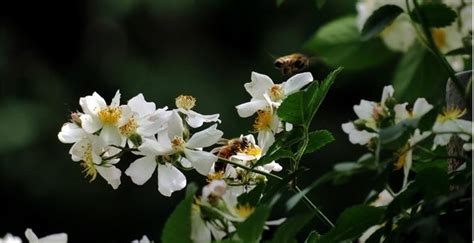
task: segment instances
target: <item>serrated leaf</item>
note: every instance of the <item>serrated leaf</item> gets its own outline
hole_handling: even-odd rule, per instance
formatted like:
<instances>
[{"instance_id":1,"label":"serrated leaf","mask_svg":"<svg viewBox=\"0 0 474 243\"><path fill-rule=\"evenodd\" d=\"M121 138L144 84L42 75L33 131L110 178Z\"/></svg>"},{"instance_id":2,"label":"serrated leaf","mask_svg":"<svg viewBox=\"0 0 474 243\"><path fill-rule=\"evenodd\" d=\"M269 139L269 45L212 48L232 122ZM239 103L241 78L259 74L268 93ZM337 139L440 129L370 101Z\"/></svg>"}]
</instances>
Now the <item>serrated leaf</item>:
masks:
<instances>
[{"instance_id":1,"label":"serrated leaf","mask_svg":"<svg viewBox=\"0 0 474 243\"><path fill-rule=\"evenodd\" d=\"M303 213L305 214L300 214L292 217L286 220L283 224L278 227L273 237L272 242L277 243L283 243L296 242L295 238L300 230L309 222L315 217L314 213Z\"/></svg>"},{"instance_id":2,"label":"serrated leaf","mask_svg":"<svg viewBox=\"0 0 474 243\"><path fill-rule=\"evenodd\" d=\"M247 218L244 222L240 224L236 227L237 229L235 237L236 237L243 242L255 243L258 242L261 238L262 233L264 229L265 223L266 222L270 212L270 210L267 206L263 205L256 209L254 213Z\"/></svg>"},{"instance_id":3,"label":"serrated leaf","mask_svg":"<svg viewBox=\"0 0 474 243\"><path fill-rule=\"evenodd\" d=\"M313 81L311 85L306 90L300 91L289 96L284 100L280 106L277 111L278 116L284 121L297 125L308 125L316 113L333 83L338 74L342 71L342 68L338 68L329 74L320 85L317 81Z\"/></svg>"},{"instance_id":4,"label":"serrated leaf","mask_svg":"<svg viewBox=\"0 0 474 243\"><path fill-rule=\"evenodd\" d=\"M187 242L192 243L192 240L190 239L191 233L191 213L194 196L196 192L197 188L194 184L189 184L186 193L186 198L180 202L173 212L169 217L164 227L161 239L163 243L172 243L181 242L185 243Z\"/></svg>"},{"instance_id":5,"label":"serrated leaf","mask_svg":"<svg viewBox=\"0 0 474 243\"><path fill-rule=\"evenodd\" d=\"M424 16L427 26L433 28L437 28L446 27L452 24L456 20L457 16L456 12L452 9L446 5L442 3L425 3L419 6L419 11L422 16ZM420 17L416 10L412 10L411 15L413 20L421 24Z\"/></svg>"},{"instance_id":6,"label":"serrated leaf","mask_svg":"<svg viewBox=\"0 0 474 243\"><path fill-rule=\"evenodd\" d=\"M360 33L356 25L356 18L353 16L348 16L330 22L319 29L308 41L304 47L311 53L322 58L327 64L333 67L341 66L351 70L360 70L378 66L392 58L395 54L387 49L384 43L379 39L374 39L367 41L362 41L360 37Z\"/></svg>"},{"instance_id":7,"label":"serrated leaf","mask_svg":"<svg viewBox=\"0 0 474 243\"><path fill-rule=\"evenodd\" d=\"M372 14L366 21L361 32L361 36L362 40L368 40L372 38L376 37L388 26L402 13L403 13L403 9L398 6L394 5L384 5L373 12Z\"/></svg>"},{"instance_id":8,"label":"serrated leaf","mask_svg":"<svg viewBox=\"0 0 474 243\"><path fill-rule=\"evenodd\" d=\"M346 240L352 240L357 238L363 233L370 227L381 223L384 215L385 210L380 207L373 207L366 205L357 205L352 207L345 210L341 214L336 222L335 227L321 237L318 243L333 242L340 242Z\"/></svg>"},{"instance_id":9,"label":"serrated leaf","mask_svg":"<svg viewBox=\"0 0 474 243\"><path fill-rule=\"evenodd\" d=\"M305 151L305 153L312 153L320 149L326 145L334 141L334 138L330 132L326 130L322 130L318 131L314 131L310 133L309 134L309 141Z\"/></svg>"}]
</instances>

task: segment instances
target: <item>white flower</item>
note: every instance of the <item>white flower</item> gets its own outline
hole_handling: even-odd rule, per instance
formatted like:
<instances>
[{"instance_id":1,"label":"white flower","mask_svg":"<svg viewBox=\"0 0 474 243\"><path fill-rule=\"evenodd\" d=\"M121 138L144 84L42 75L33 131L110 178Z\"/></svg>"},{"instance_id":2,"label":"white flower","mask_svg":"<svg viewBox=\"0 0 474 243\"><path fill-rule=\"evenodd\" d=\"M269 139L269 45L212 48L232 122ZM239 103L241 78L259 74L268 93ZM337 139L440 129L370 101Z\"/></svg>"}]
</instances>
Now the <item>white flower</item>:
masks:
<instances>
[{"instance_id":1,"label":"white flower","mask_svg":"<svg viewBox=\"0 0 474 243\"><path fill-rule=\"evenodd\" d=\"M98 94L95 91L92 96L81 97L79 102L84 113L80 118L82 127L87 133L92 134L100 130L100 136L106 144L121 145L123 139L119 130L119 128L127 123L131 114L131 111L129 107L125 105L120 105L120 93L118 90L109 106L107 105L104 99Z\"/></svg>"},{"instance_id":2,"label":"white flower","mask_svg":"<svg viewBox=\"0 0 474 243\"><path fill-rule=\"evenodd\" d=\"M168 111L166 107L156 110L156 105L152 102L146 102L142 94L138 94L138 95L129 100L127 104L131 111L131 114L126 123L119 128L120 132L123 136L128 138L136 134L142 137L150 137L155 135L164 125L167 121L171 114L171 111ZM128 142L129 147L137 147L130 138Z\"/></svg>"},{"instance_id":3,"label":"white flower","mask_svg":"<svg viewBox=\"0 0 474 243\"><path fill-rule=\"evenodd\" d=\"M22 243L22 242L21 238L20 238L16 236L14 236L9 233L8 233L2 238L0 238L0 243Z\"/></svg>"},{"instance_id":4,"label":"white flower","mask_svg":"<svg viewBox=\"0 0 474 243\"><path fill-rule=\"evenodd\" d=\"M424 115L430 111L433 107L433 105L429 104L426 100L425 98L418 98L414 103L412 111L408 111L406 107L408 103L399 104L395 105L394 109L395 113L395 123L398 123L406 119L408 119L413 118L413 119L422 117Z\"/></svg>"},{"instance_id":5,"label":"white flower","mask_svg":"<svg viewBox=\"0 0 474 243\"><path fill-rule=\"evenodd\" d=\"M365 130L358 130L351 121L346 123L342 124L342 127L343 131L349 135L349 141L353 144L365 145L369 143L369 141L373 138L378 137L378 133L369 132Z\"/></svg>"},{"instance_id":6,"label":"white flower","mask_svg":"<svg viewBox=\"0 0 474 243\"><path fill-rule=\"evenodd\" d=\"M142 235L144 236L139 240L133 240L132 243L150 243L150 241L146 235Z\"/></svg>"},{"instance_id":7,"label":"white flower","mask_svg":"<svg viewBox=\"0 0 474 243\"><path fill-rule=\"evenodd\" d=\"M132 178L133 182L138 185L143 185L151 177L156 167L158 171L158 189L164 196L170 196L175 191L183 189L186 184L186 177L173 164L178 162L187 167L191 166L197 170L200 174L207 175L210 171L212 166L217 159L215 155L201 150L202 148L210 146L214 144L222 137L223 133L216 129L217 124L210 127L191 136L190 140L185 140L185 131L183 125L182 120L177 112L174 110L168 122L168 127L158 132L158 141L154 139L145 139L142 145L138 149L138 154L145 156L132 163L125 173Z\"/></svg>"},{"instance_id":8,"label":"white flower","mask_svg":"<svg viewBox=\"0 0 474 243\"><path fill-rule=\"evenodd\" d=\"M408 145L403 148L396 163L394 165L396 170L401 169L403 166L404 173L404 177L402 187L402 191L407 186L408 182L409 173L411 169L413 161L412 158L413 145L414 146L426 138L431 135L431 131L426 131L422 133L421 133L419 129L416 129L413 134L408 141Z\"/></svg>"},{"instance_id":9,"label":"white flower","mask_svg":"<svg viewBox=\"0 0 474 243\"><path fill-rule=\"evenodd\" d=\"M390 204L393 200L394 199L392 195L386 190L383 190L383 191L379 193L378 198L373 202L369 205L376 207L386 206ZM359 238L359 242L361 243L366 242L369 237L379 229L383 226L383 224L381 225L376 225L371 227L364 232Z\"/></svg>"},{"instance_id":10,"label":"white flower","mask_svg":"<svg viewBox=\"0 0 474 243\"><path fill-rule=\"evenodd\" d=\"M246 90L252 97L251 101L235 106L240 117L249 117L259 110L265 110L268 106L272 106L278 108L284 98L298 91L309 83L313 81L313 76L308 72L297 74L281 84L274 84L272 80L268 76L254 72L251 73L251 82L245 84L244 86Z\"/></svg>"},{"instance_id":11,"label":"white flower","mask_svg":"<svg viewBox=\"0 0 474 243\"><path fill-rule=\"evenodd\" d=\"M385 5L395 5L402 8L405 12L401 14L388 26L380 33L380 36L387 47L392 50L397 51L405 52L412 46L416 39L416 33L415 29L411 23L409 16L405 13L406 11L406 5L404 0L359 0L356 5L356 9L358 13L357 20L357 25L360 31L368 18L372 15L374 11L381 7Z\"/></svg>"},{"instance_id":12,"label":"white flower","mask_svg":"<svg viewBox=\"0 0 474 243\"><path fill-rule=\"evenodd\" d=\"M25 237L28 239L29 243L65 243L68 241L68 237L67 234L63 233L54 234L40 238L38 238L34 232L30 229L28 228L25 232Z\"/></svg>"},{"instance_id":13,"label":"white flower","mask_svg":"<svg viewBox=\"0 0 474 243\"><path fill-rule=\"evenodd\" d=\"M462 117L465 113L465 109L463 112L459 109L453 108L455 109L446 109L440 114L439 114L434 126L433 127L433 132L436 134L434 139L433 150L438 146L446 146L449 142L452 136L456 135L465 141L471 140L472 136L472 121L463 120L458 118Z\"/></svg>"},{"instance_id":14,"label":"white flower","mask_svg":"<svg viewBox=\"0 0 474 243\"><path fill-rule=\"evenodd\" d=\"M117 189L120 184L121 171L114 166L119 160L118 158L106 159L106 158L117 154L121 151L117 148L106 146L101 138L95 135L90 135L83 138L78 141L71 147L70 152L73 161L80 161L86 175L91 177L91 181L95 180L97 174L101 175L114 189Z\"/></svg>"},{"instance_id":15,"label":"white flower","mask_svg":"<svg viewBox=\"0 0 474 243\"><path fill-rule=\"evenodd\" d=\"M203 123L216 122L220 122L219 118L219 114L205 115L203 115L192 110L191 109L195 106L196 100L193 96L185 95L180 95L175 99L175 103L177 108L176 110L185 115L185 119L187 123L188 124L193 128L197 128L202 127Z\"/></svg>"}]
</instances>

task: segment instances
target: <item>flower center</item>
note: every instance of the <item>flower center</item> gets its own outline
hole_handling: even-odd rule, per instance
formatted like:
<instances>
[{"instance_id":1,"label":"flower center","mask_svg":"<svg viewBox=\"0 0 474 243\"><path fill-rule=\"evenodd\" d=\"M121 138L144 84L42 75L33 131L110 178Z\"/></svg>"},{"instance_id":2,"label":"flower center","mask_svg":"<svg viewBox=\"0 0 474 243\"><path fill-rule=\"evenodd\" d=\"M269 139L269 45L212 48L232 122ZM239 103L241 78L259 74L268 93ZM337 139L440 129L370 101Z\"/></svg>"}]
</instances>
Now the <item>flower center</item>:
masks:
<instances>
[{"instance_id":1,"label":"flower center","mask_svg":"<svg viewBox=\"0 0 474 243\"><path fill-rule=\"evenodd\" d=\"M446 33L445 29L433 29L432 31L432 35L435 43L436 45L439 49L443 49L446 47L447 43L446 37Z\"/></svg>"},{"instance_id":2,"label":"flower center","mask_svg":"<svg viewBox=\"0 0 474 243\"><path fill-rule=\"evenodd\" d=\"M90 176L92 178L88 181L90 182L94 181L97 175L97 171L95 165L94 161L93 163L92 151L92 147L89 145L86 150L84 154L83 160L80 165L84 168L82 172L83 172L87 175L84 176L86 177Z\"/></svg>"},{"instance_id":3,"label":"flower center","mask_svg":"<svg viewBox=\"0 0 474 243\"><path fill-rule=\"evenodd\" d=\"M195 97L188 95L179 95L175 100L176 107L186 109L184 110L189 110L193 108L195 106L196 102L196 101Z\"/></svg>"},{"instance_id":4,"label":"flower center","mask_svg":"<svg viewBox=\"0 0 474 243\"><path fill-rule=\"evenodd\" d=\"M133 134L134 134L138 126L136 119L133 117L131 117L126 124L120 127L119 129L122 135L128 137Z\"/></svg>"},{"instance_id":5,"label":"flower center","mask_svg":"<svg viewBox=\"0 0 474 243\"><path fill-rule=\"evenodd\" d=\"M211 173L207 176L207 180L209 183L213 181L214 180L219 180L223 179L224 175L224 172L222 171L217 171L219 172Z\"/></svg>"},{"instance_id":6,"label":"flower center","mask_svg":"<svg viewBox=\"0 0 474 243\"><path fill-rule=\"evenodd\" d=\"M105 124L111 124L115 125L118 121L120 118L122 114L120 107L108 107L101 109L98 114L98 116L101 122Z\"/></svg>"},{"instance_id":7,"label":"flower center","mask_svg":"<svg viewBox=\"0 0 474 243\"><path fill-rule=\"evenodd\" d=\"M257 111L257 116L254 122L253 127L256 132L261 131L269 129L272 121L272 112L268 109L266 110L261 110Z\"/></svg>"},{"instance_id":8,"label":"flower center","mask_svg":"<svg viewBox=\"0 0 474 243\"><path fill-rule=\"evenodd\" d=\"M399 170L405 165L407 158L407 154L410 148L408 144L402 148L398 154L398 156L399 156L397 160L394 164L394 170Z\"/></svg>"},{"instance_id":9,"label":"flower center","mask_svg":"<svg viewBox=\"0 0 474 243\"><path fill-rule=\"evenodd\" d=\"M243 218L248 218L254 212L254 208L249 205L250 204L247 204L243 205L239 205L235 208L238 215Z\"/></svg>"},{"instance_id":10,"label":"flower center","mask_svg":"<svg viewBox=\"0 0 474 243\"><path fill-rule=\"evenodd\" d=\"M182 151L184 148L184 141L182 137L176 136L171 140L171 142L173 150L178 151Z\"/></svg>"},{"instance_id":11,"label":"flower center","mask_svg":"<svg viewBox=\"0 0 474 243\"><path fill-rule=\"evenodd\" d=\"M278 84L277 84L275 85L274 85L269 89L270 97L273 101L275 101L280 100L284 98L284 91L282 85Z\"/></svg>"},{"instance_id":12,"label":"flower center","mask_svg":"<svg viewBox=\"0 0 474 243\"><path fill-rule=\"evenodd\" d=\"M450 120L454 120L461 117L465 114L466 114L466 109L462 110L458 108L446 108L438 115L437 120L437 121L443 123Z\"/></svg>"},{"instance_id":13,"label":"flower center","mask_svg":"<svg viewBox=\"0 0 474 243\"><path fill-rule=\"evenodd\" d=\"M260 156L262 152L261 148L254 146L251 147L247 149L246 148L245 154L253 156Z\"/></svg>"}]
</instances>

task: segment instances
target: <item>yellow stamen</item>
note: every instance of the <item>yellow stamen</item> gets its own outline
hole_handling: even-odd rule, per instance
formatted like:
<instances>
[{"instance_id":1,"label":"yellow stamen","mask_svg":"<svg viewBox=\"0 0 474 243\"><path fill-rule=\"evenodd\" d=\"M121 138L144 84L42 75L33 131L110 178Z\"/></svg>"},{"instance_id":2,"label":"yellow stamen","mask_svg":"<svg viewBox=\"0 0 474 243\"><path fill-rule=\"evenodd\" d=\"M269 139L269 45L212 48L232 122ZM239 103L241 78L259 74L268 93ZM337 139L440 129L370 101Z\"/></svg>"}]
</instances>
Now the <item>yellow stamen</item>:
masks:
<instances>
[{"instance_id":1,"label":"yellow stamen","mask_svg":"<svg viewBox=\"0 0 474 243\"><path fill-rule=\"evenodd\" d=\"M399 156L397 160L394 164L394 170L399 170L405 165L407 158L407 154L409 150L410 149L408 144L402 148L398 154L398 156Z\"/></svg>"},{"instance_id":2,"label":"yellow stamen","mask_svg":"<svg viewBox=\"0 0 474 243\"><path fill-rule=\"evenodd\" d=\"M210 173L207 177L207 182L209 183L214 180L219 180L223 178L224 176L224 172L222 171L218 171L220 172Z\"/></svg>"},{"instance_id":3,"label":"yellow stamen","mask_svg":"<svg viewBox=\"0 0 474 243\"><path fill-rule=\"evenodd\" d=\"M131 117L126 124L120 127L119 129L122 135L128 137L133 134L134 134L138 126L138 125L134 117Z\"/></svg>"},{"instance_id":4,"label":"yellow stamen","mask_svg":"<svg viewBox=\"0 0 474 243\"><path fill-rule=\"evenodd\" d=\"M196 102L196 98L192 96L188 95L179 95L175 100L176 107L181 108L188 110L192 109L195 106Z\"/></svg>"},{"instance_id":5,"label":"yellow stamen","mask_svg":"<svg viewBox=\"0 0 474 243\"><path fill-rule=\"evenodd\" d=\"M432 30L432 34L434 41L436 45L439 49L443 49L445 48L447 44L446 35L446 31L445 29L441 29L437 28L439 29L434 29Z\"/></svg>"},{"instance_id":6,"label":"yellow stamen","mask_svg":"<svg viewBox=\"0 0 474 243\"><path fill-rule=\"evenodd\" d=\"M459 118L466 114L466 109L460 110L462 109L456 108L444 108L442 112L437 116L437 121L443 123L450 120L454 120Z\"/></svg>"},{"instance_id":7,"label":"yellow stamen","mask_svg":"<svg viewBox=\"0 0 474 243\"><path fill-rule=\"evenodd\" d=\"M282 85L277 84L272 86L269 91L270 98L274 101L280 100L284 98L284 91Z\"/></svg>"},{"instance_id":8,"label":"yellow stamen","mask_svg":"<svg viewBox=\"0 0 474 243\"><path fill-rule=\"evenodd\" d=\"M254 208L249 205L250 204L247 204L243 205L239 205L235 208L238 215L243 218L248 218L254 212Z\"/></svg>"},{"instance_id":9,"label":"yellow stamen","mask_svg":"<svg viewBox=\"0 0 474 243\"><path fill-rule=\"evenodd\" d=\"M245 154L253 156L260 156L262 152L261 148L257 147L251 147L247 149L245 150L247 151L244 151Z\"/></svg>"},{"instance_id":10,"label":"yellow stamen","mask_svg":"<svg viewBox=\"0 0 474 243\"><path fill-rule=\"evenodd\" d=\"M182 137L176 136L171 140L171 142L173 150L177 151L181 151L185 148L183 148L184 141Z\"/></svg>"},{"instance_id":11,"label":"yellow stamen","mask_svg":"<svg viewBox=\"0 0 474 243\"><path fill-rule=\"evenodd\" d=\"M271 124L272 120L272 112L268 109L266 110L261 110L257 111L257 116L254 122L253 127L256 132L265 130L270 129Z\"/></svg>"},{"instance_id":12,"label":"yellow stamen","mask_svg":"<svg viewBox=\"0 0 474 243\"><path fill-rule=\"evenodd\" d=\"M97 175L97 171L95 163L93 162L92 153L92 147L89 145L84 154L84 156L83 160L80 165L84 168L82 172L84 172L86 173L85 177L91 176L90 177L92 178L88 181L91 182L95 180Z\"/></svg>"},{"instance_id":13,"label":"yellow stamen","mask_svg":"<svg viewBox=\"0 0 474 243\"><path fill-rule=\"evenodd\" d=\"M98 116L102 123L106 124L110 124L115 125L118 121L120 118L122 114L121 108L119 107L106 107L99 111Z\"/></svg>"}]
</instances>

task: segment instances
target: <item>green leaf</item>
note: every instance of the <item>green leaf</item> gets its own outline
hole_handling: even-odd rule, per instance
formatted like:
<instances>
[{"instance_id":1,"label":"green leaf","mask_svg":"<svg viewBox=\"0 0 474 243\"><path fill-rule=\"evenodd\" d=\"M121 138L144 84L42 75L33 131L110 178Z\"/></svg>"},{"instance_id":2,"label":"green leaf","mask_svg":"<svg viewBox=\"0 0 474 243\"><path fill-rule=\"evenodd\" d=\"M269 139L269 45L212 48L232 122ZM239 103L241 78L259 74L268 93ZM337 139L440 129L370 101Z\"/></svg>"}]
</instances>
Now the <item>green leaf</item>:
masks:
<instances>
[{"instance_id":1,"label":"green leaf","mask_svg":"<svg viewBox=\"0 0 474 243\"><path fill-rule=\"evenodd\" d=\"M290 155L291 146L292 146L302 140L303 132L302 127L294 127L293 130L287 132L283 132L276 135L274 143L270 147L265 155L260 160L255 163L254 167L266 164L278 159L289 158L293 158L293 154Z\"/></svg>"},{"instance_id":2,"label":"green leaf","mask_svg":"<svg viewBox=\"0 0 474 243\"><path fill-rule=\"evenodd\" d=\"M338 68L332 72L325 78L320 85L317 81L313 81L311 85L304 91L300 91L289 96L284 100L277 111L278 116L284 121L297 125L308 125L316 113L319 107L323 101L326 95L333 83L336 77L342 70L342 68Z\"/></svg>"},{"instance_id":3,"label":"green leaf","mask_svg":"<svg viewBox=\"0 0 474 243\"><path fill-rule=\"evenodd\" d=\"M250 242L248 243L258 242L261 238L262 233L264 229L265 223L266 222L270 212L270 210L267 206L263 205L256 209L254 213L242 223L238 225L235 237L243 242Z\"/></svg>"},{"instance_id":4,"label":"green leaf","mask_svg":"<svg viewBox=\"0 0 474 243\"><path fill-rule=\"evenodd\" d=\"M448 78L447 74L432 54L419 44L415 44L403 57L396 68L394 77L392 82L395 90L396 90L395 95L397 99L409 102L414 102L419 97L424 97L429 101L438 100L440 97L444 97L444 93L446 88L446 83Z\"/></svg>"},{"instance_id":5,"label":"green leaf","mask_svg":"<svg viewBox=\"0 0 474 243\"><path fill-rule=\"evenodd\" d=\"M421 15L425 17L428 27L438 28L442 27L446 27L452 24L456 19L457 15L455 11L446 5L442 3L426 3L419 6L419 10ZM420 17L415 9L411 13L412 19L417 22L421 24Z\"/></svg>"},{"instance_id":6,"label":"green leaf","mask_svg":"<svg viewBox=\"0 0 474 243\"><path fill-rule=\"evenodd\" d=\"M447 193L449 190L449 179L447 173L447 171L442 169L438 167L432 167L421 170L416 176L415 184L423 193L425 199L428 200L432 199L437 196Z\"/></svg>"},{"instance_id":7,"label":"green leaf","mask_svg":"<svg viewBox=\"0 0 474 243\"><path fill-rule=\"evenodd\" d=\"M270 188L264 193L264 194L261 200L259 201L262 203L267 203L272 200L273 197L284 188L288 186L288 185L294 178L299 177L306 171L303 169L298 169L298 170L284 177L284 178L273 185L268 187Z\"/></svg>"},{"instance_id":8,"label":"green leaf","mask_svg":"<svg viewBox=\"0 0 474 243\"><path fill-rule=\"evenodd\" d=\"M305 48L311 53L322 58L329 66L336 67L341 66L350 70L359 70L379 66L394 56L394 53L387 49L383 42L378 38L363 42L360 37L360 33L356 25L356 18L353 16L348 16L330 22L319 29L305 45Z\"/></svg>"},{"instance_id":9,"label":"green leaf","mask_svg":"<svg viewBox=\"0 0 474 243\"><path fill-rule=\"evenodd\" d=\"M278 227L273 237L272 242L275 243L283 243L296 242L295 238L299 231L309 222L314 218L315 214L313 213L304 213L292 217L286 220L283 224Z\"/></svg>"},{"instance_id":10,"label":"green leaf","mask_svg":"<svg viewBox=\"0 0 474 243\"><path fill-rule=\"evenodd\" d=\"M187 242L192 243L192 240L190 239L191 233L191 213L194 196L196 192L197 188L194 184L189 184L186 193L186 198L178 204L178 205L168 219L164 227L161 239L163 243L172 243L181 242L185 243Z\"/></svg>"},{"instance_id":11,"label":"green leaf","mask_svg":"<svg viewBox=\"0 0 474 243\"><path fill-rule=\"evenodd\" d=\"M305 153L312 153L320 149L326 145L334 141L334 138L330 132L326 130L322 130L318 131L314 131L310 133L309 134L309 141L305 151Z\"/></svg>"},{"instance_id":12,"label":"green leaf","mask_svg":"<svg viewBox=\"0 0 474 243\"><path fill-rule=\"evenodd\" d=\"M288 150L284 149L278 149L280 150L270 151L272 152L267 154L256 162L254 166L259 166L267 164L272 162L273 161L285 158L292 159L294 158L294 156L292 152Z\"/></svg>"},{"instance_id":13,"label":"green leaf","mask_svg":"<svg viewBox=\"0 0 474 243\"><path fill-rule=\"evenodd\" d=\"M324 5L326 2L326 0L316 0L316 5L318 9L321 9Z\"/></svg>"},{"instance_id":14,"label":"green leaf","mask_svg":"<svg viewBox=\"0 0 474 243\"><path fill-rule=\"evenodd\" d=\"M305 243L316 243L318 242L320 238L320 234L316 231L312 231L307 237L305 241Z\"/></svg>"},{"instance_id":15,"label":"green leaf","mask_svg":"<svg viewBox=\"0 0 474 243\"><path fill-rule=\"evenodd\" d=\"M367 40L378 36L378 34L384 30L388 26L402 13L403 13L403 9L395 5L385 5L374 11L370 17L366 21L361 32L361 36L362 40Z\"/></svg>"},{"instance_id":16,"label":"green leaf","mask_svg":"<svg viewBox=\"0 0 474 243\"><path fill-rule=\"evenodd\" d=\"M322 236L318 243L333 242L340 242L346 240L352 240L357 238L363 233L370 227L381 223L384 215L385 209L378 207L373 207L366 205L357 205L352 207L345 210L339 217L336 223L334 228L329 231L329 232Z\"/></svg>"}]
</instances>

